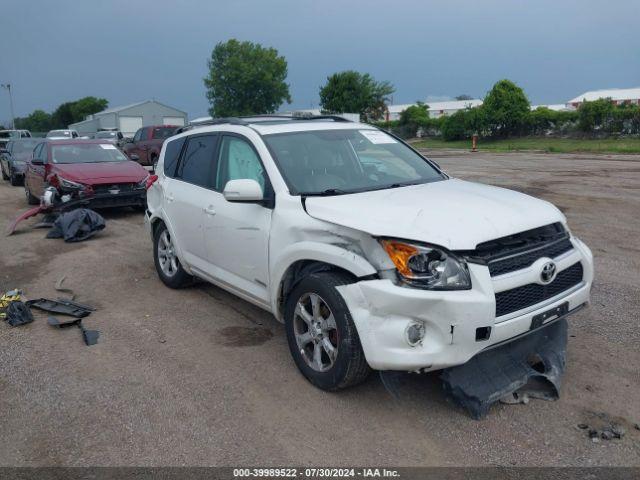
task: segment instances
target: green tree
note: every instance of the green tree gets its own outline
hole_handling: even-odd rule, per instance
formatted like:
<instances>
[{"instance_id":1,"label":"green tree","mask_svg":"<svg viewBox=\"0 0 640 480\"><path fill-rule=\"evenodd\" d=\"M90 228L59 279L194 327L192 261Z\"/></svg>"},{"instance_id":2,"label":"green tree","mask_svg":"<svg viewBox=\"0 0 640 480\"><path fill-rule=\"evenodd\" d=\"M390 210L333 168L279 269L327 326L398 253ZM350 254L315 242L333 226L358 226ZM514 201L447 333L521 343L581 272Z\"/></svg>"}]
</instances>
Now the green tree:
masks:
<instances>
[{"instance_id":1,"label":"green tree","mask_svg":"<svg viewBox=\"0 0 640 480\"><path fill-rule=\"evenodd\" d=\"M441 133L443 138L448 141L465 139L470 137L475 134L481 134L485 129L486 122L484 110L480 107L473 107L460 110L449 116L443 118L441 125Z\"/></svg>"},{"instance_id":2,"label":"green tree","mask_svg":"<svg viewBox=\"0 0 640 480\"><path fill-rule=\"evenodd\" d=\"M471 100L474 98L471 96L466 94L462 94L455 97L455 100L461 101L466 100Z\"/></svg>"},{"instance_id":3,"label":"green tree","mask_svg":"<svg viewBox=\"0 0 640 480\"><path fill-rule=\"evenodd\" d=\"M206 94L211 106L208 112L214 117L219 117L273 113L283 102L292 103L288 85L285 81L288 71L286 59L278 54L275 48L266 48L248 41L240 42L234 39L216 44L208 61L209 74L204 80Z\"/></svg>"},{"instance_id":4,"label":"green tree","mask_svg":"<svg viewBox=\"0 0 640 480\"><path fill-rule=\"evenodd\" d=\"M17 129L26 129L35 132L48 132L51 128L51 115L41 110L36 110L29 115L30 116L15 119L15 125Z\"/></svg>"},{"instance_id":5,"label":"green tree","mask_svg":"<svg viewBox=\"0 0 640 480\"><path fill-rule=\"evenodd\" d=\"M411 105L400 113L399 121L398 124L402 127L403 133L402 137L409 138L417 137L417 133L420 128L425 129L429 128L430 124L429 112L428 111L429 106L422 102L418 101L416 105Z\"/></svg>"},{"instance_id":6,"label":"green tree","mask_svg":"<svg viewBox=\"0 0 640 480\"><path fill-rule=\"evenodd\" d=\"M329 76L325 85L320 88L320 104L323 110L330 113L359 113L363 121L373 121L382 118L391 95L396 89L388 82L384 81L378 82L367 73L363 74L355 71L343 71Z\"/></svg>"},{"instance_id":7,"label":"green tree","mask_svg":"<svg viewBox=\"0 0 640 480\"><path fill-rule=\"evenodd\" d=\"M87 116L101 111L107 108L108 104L107 99L88 96L72 102L66 102L58 106L52 115L52 128L56 128L61 129L66 128L71 124L84 120Z\"/></svg>"},{"instance_id":8,"label":"green tree","mask_svg":"<svg viewBox=\"0 0 640 480\"><path fill-rule=\"evenodd\" d=\"M586 101L582 102L578 109L578 128L584 132L592 132L597 129L606 128L614 113L615 108L610 98L605 98L592 101Z\"/></svg>"},{"instance_id":9,"label":"green tree","mask_svg":"<svg viewBox=\"0 0 640 480\"><path fill-rule=\"evenodd\" d=\"M530 104L523 90L514 83L506 79L498 81L484 99L482 108L486 119L486 126L490 134L494 136L505 137L521 132L527 121L530 111Z\"/></svg>"},{"instance_id":10,"label":"green tree","mask_svg":"<svg viewBox=\"0 0 640 480\"><path fill-rule=\"evenodd\" d=\"M74 123L84 120L88 116L104 110L108 107L108 100L91 96L87 96L72 103L70 108Z\"/></svg>"}]
</instances>

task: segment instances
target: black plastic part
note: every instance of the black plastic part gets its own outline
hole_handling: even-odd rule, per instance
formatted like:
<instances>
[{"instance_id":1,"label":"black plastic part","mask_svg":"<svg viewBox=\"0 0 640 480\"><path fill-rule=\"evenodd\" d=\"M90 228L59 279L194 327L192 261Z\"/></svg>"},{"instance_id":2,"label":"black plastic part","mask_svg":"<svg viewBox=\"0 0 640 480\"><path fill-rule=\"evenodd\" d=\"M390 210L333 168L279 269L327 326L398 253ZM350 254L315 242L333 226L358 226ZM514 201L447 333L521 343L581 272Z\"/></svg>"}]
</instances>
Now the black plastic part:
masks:
<instances>
[{"instance_id":1,"label":"black plastic part","mask_svg":"<svg viewBox=\"0 0 640 480\"><path fill-rule=\"evenodd\" d=\"M77 325L81 320L80 318L76 318L61 320L52 316L48 316L47 323L51 326L62 328L73 326Z\"/></svg>"},{"instance_id":2,"label":"black plastic part","mask_svg":"<svg viewBox=\"0 0 640 480\"><path fill-rule=\"evenodd\" d=\"M443 370L440 377L447 395L457 404L465 408L474 419L480 419L486 416L492 404L516 392L531 381L536 381L546 386L545 399L558 399L562 375L565 369L565 364L567 337L567 320L563 318L521 338L494 348L481 352L465 364Z\"/></svg>"},{"instance_id":3,"label":"black plastic part","mask_svg":"<svg viewBox=\"0 0 640 480\"><path fill-rule=\"evenodd\" d=\"M59 328L65 328L73 326L77 326L81 330L83 337L84 343L88 346L94 345L98 343L100 332L96 330L90 330L86 329L82 323L83 318L74 318L70 320L64 320L62 321L53 316L49 316L47 322L50 325Z\"/></svg>"},{"instance_id":4,"label":"black plastic part","mask_svg":"<svg viewBox=\"0 0 640 480\"><path fill-rule=\"evenodd\" d=\"M488 326L489 327L480 327L476 329L476 333L475 338L476 341L485 341L489 339L491 334L492 327Z\"/></svg>"},{"instance_id":5,"label":"black plastic part","mask_svg":"<svg viewBox=\"0 0 640 480\"><path fill-rule=\"evenodd\" d=\"M5 310L6 317L5 319L9 325L13 327L22 325L33 322L34 318L27 305L20 301L11 301Z\"/></svg>"},{"instance_id":6,"label":"black plastic part","mask_svg":"<svg viewBox=\"0 0 640 480\"><path fill-rule=\"evenodd\" d=\"M54 300L42 298L40 299L27 301L26 305L31 308L35 308L52 313L62 314L80 318L88 316L94 309L91 307L68 300L62 299Z\"/></svg>"}]
</instances>

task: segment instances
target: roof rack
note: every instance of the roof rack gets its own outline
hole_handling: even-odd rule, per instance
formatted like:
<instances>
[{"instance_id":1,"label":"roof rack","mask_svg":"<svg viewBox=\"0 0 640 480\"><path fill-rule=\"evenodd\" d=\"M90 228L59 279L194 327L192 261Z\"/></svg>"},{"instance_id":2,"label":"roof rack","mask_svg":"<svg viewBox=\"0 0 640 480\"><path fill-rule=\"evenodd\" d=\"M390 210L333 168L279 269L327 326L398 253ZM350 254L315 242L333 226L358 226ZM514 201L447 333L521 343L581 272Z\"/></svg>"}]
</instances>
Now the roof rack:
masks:
<instances>
[{"instance_id":1,"label":"roof rack","mask_svg":"<svg viewBox=\"0 0 640 480\"><path fill-rule=\"evenodd\" d=\"M226 124L247 126L253 123L259 123L270 119L279 120L302 121L331 120L335 122L351 122L351 121L338 115L289 115L267 114L254 115L239 117L231 117L213 118L209 120L205 120L182 127L178 128L174 134L178 134L196 127Z\"/></svg>"}]
</instances>

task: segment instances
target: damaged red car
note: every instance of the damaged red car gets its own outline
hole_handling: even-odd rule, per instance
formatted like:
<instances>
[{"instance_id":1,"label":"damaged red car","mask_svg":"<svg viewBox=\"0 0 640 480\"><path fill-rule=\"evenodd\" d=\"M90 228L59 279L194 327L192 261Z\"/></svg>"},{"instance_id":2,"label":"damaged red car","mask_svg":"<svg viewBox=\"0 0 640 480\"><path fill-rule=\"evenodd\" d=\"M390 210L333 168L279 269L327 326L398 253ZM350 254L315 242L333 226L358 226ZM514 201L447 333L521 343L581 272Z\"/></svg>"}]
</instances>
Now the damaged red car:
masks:
<instances>
[{"instance_id":1,"label":"damaged red car","mask_svg":"<svg viewBox=\"0 0 640 480\"><path fill-rule=\"evenodd\" d=\"M54 187L62 199L85 200L89 208L123 207L125 206L140 207L146 206L146 192L145 185L148 173L142 166L130 160L113 144L104 140L72 140L43 141L34 148L32 159L27 164L24 186L28 203L32 205L40 203L40 198L47 187Z\"/></svg>"}]
</instances>

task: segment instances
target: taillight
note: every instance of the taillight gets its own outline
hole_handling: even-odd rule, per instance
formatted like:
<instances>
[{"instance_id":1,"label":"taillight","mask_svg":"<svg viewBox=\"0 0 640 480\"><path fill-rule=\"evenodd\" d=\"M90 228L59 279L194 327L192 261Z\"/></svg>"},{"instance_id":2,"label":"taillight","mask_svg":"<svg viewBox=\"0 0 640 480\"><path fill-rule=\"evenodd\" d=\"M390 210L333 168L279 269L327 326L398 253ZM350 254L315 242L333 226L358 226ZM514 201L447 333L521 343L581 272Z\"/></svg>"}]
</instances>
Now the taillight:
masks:
<instances>
[{"instance_id":1,"label":"taillight","mask_svg":"<svg viewBox=\"0 0 640 480\"><path fill-rule=\"evenodd\" d=\"M155 175L150 175L147 177L145 187L147 191L158 179L158 176L154 174Z\"/></svg>"}]
</instances>

